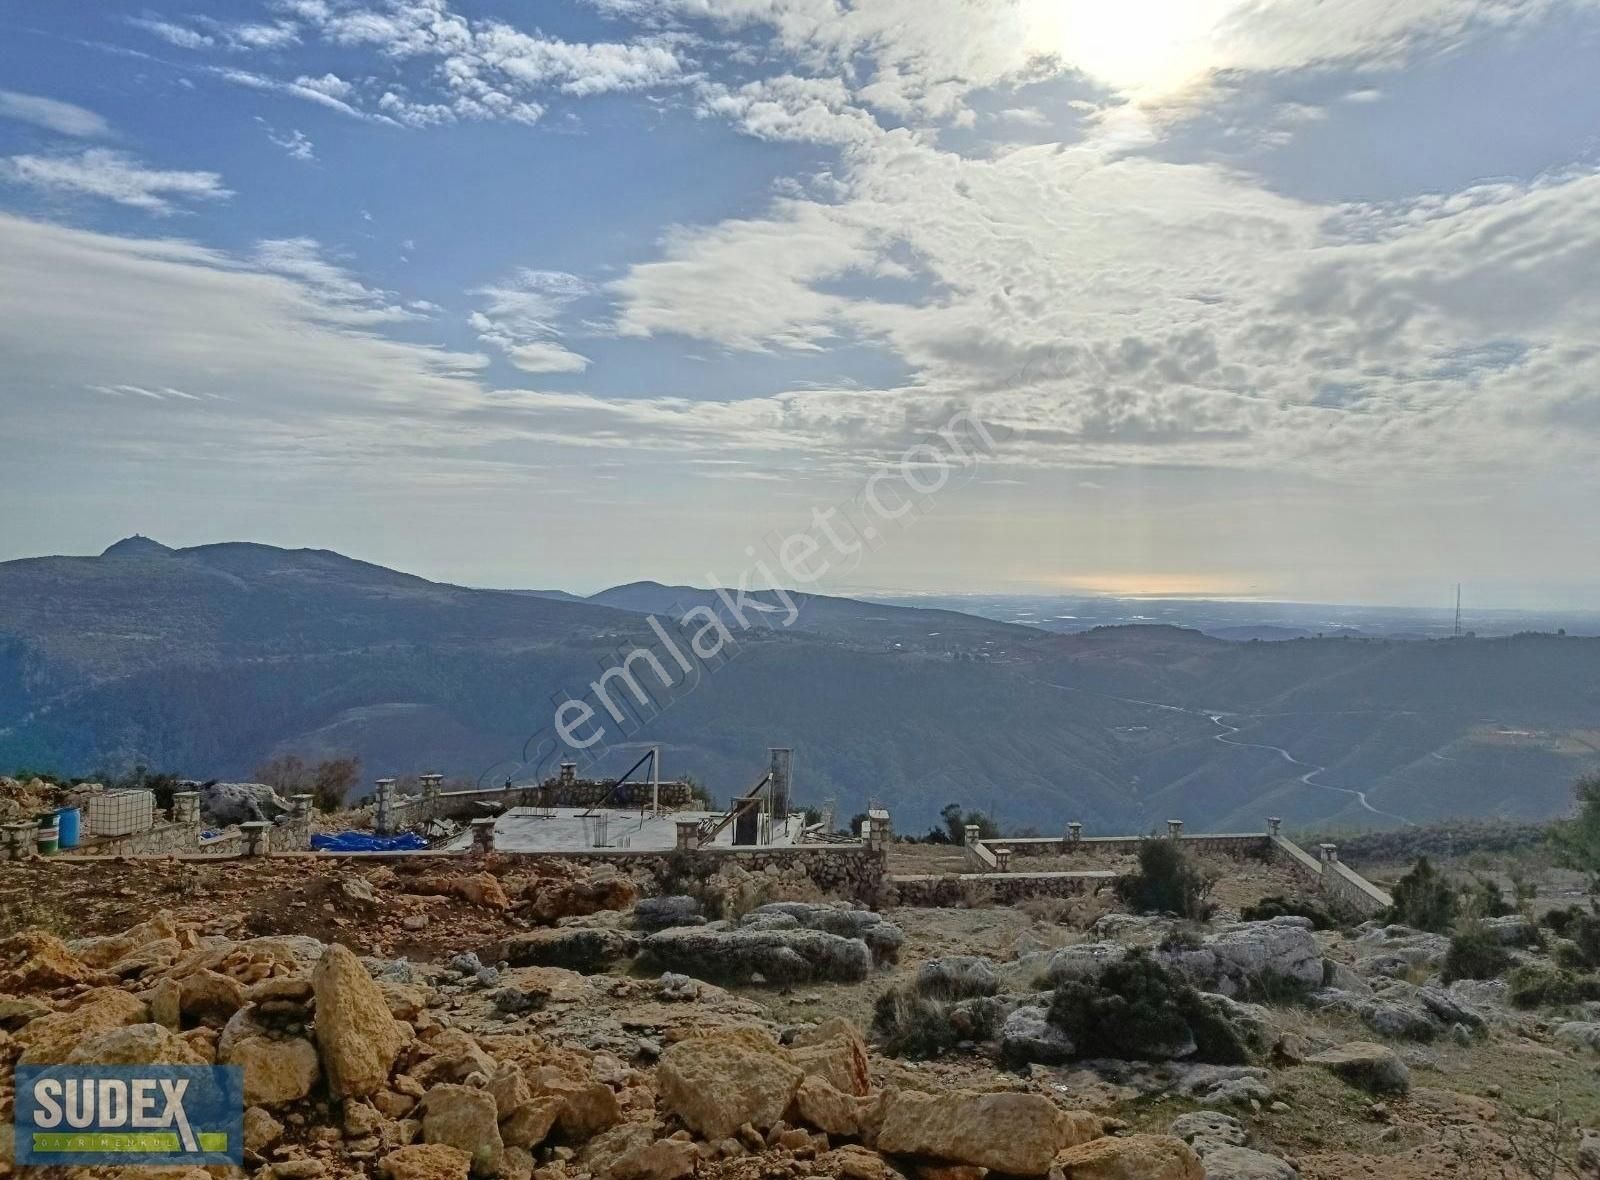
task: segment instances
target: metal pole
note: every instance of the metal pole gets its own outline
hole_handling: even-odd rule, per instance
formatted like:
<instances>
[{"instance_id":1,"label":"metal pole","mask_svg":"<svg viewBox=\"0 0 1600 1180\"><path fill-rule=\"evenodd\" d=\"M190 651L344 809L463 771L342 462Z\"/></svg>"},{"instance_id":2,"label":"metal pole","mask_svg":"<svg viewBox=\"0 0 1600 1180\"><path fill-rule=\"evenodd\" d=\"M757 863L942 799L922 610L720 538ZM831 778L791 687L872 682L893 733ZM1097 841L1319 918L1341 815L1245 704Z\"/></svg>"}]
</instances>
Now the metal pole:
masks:
<instances>
[{"instance_id":1,"label":"metal pole","mask_svg":"<svg viewBox=\"0 0 1600 1180\"><path fill-rule=\"evenodd\" d=\"M652 747L652 756L651 784L652 788L652 814L658 817L660 813L659 798L659 747Z\"/></svg>"}]
</instances>

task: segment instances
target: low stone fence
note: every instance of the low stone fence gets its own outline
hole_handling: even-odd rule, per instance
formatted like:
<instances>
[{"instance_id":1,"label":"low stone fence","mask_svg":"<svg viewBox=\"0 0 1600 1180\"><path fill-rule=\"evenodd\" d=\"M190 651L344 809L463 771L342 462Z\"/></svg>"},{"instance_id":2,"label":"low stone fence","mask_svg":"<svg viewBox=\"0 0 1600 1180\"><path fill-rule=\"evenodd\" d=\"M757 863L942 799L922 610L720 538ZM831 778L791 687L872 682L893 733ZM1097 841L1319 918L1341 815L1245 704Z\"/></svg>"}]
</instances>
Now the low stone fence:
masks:
<instances>
[{"instance_id":1,"label":"low stone fence","mask_svg":"<svg viewBox=\"0 0 1600 1180\"><path fill-rule=\"evenodd\" d=\"M951 908L992 904L1011 904L1032 897L1070 897L1088 895L1114 882L1116 874L1104 871L1024 873L987 872L956 874L895 876L889 882L892 900L901 907Z\"/></svg>"},{"instance_id":2,"label":"low stone fence","mask_svg":"<svg viewBox=\"0 0 1600 1180\"><path fill-rule=\"evenodd\" d=\"M1318 846L1319 856L1314 856L1283 836L1274 834L1272 840L1276 860L1288 866L1303 883L1315 889L1337 906L1351 910L1365 918L1374 916L1393 905L1391 895L1370 882L1338 859L1337 846L1330 843Z\"/></svg>"},{"instance_id":3,"label":"low stone fence","mask_svg":"<svg viewBox=\"0 0 1600 1180\"><path fill-rule=\"evenodd\" d=\"M1390 896L1338 860L1335 846L1323 845L1315 857L1280 834L1278 820L1270 819L1265 833L1183 834L1181 821L1169 821L1165 836L1139 837L1086 837L1074 823L1063 838L1037 837L979 839L976 827L967 827L965 853L969 872L940 875L896 876L889 883L900 905L932 907L1011 903L1029 897L1068 897L1092 892L1114 880L1117 874L1103 870L1040 872L1025 867L1030 858L1070 858L1079 853L1088 862L1100 857L1136 855L1147 839L1172 839L1191 852L1240 860L1268 861L1286 866L1297 879L1341 907L1368 918L1391 905Z\"/></svg>"}]
</instances>

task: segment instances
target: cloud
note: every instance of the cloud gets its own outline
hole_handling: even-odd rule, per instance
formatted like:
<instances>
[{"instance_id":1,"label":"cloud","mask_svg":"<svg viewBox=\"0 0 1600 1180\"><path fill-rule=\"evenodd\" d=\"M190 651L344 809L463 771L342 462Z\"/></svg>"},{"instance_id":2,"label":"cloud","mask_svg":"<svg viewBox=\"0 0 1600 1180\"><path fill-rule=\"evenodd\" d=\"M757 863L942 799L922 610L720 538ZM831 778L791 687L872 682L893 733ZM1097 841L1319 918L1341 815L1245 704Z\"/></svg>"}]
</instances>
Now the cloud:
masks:
<instances>
[{"instance_id":1,"label":"cloud","mask_svg":"<svg viewBox=\"0 0 1600 1180\"><path fill-rule=\"evenodd\" d=\"M302 131L295 129L286 134L280 134L268 126L267 133L269 141L286 152L293 159L303 162L314 162L316 158L313 143Z\"/></svg>"},{"instance_id":2,"label":"cloud","mask_svg":"<svg viewBox=\"0 0 1600 1180\"><path fill-rule=\"evenodd\" d=\"M0 90L0 117L26 122L63 135L78 137L97 137L109 134L110 127L101 116L80 106L49 98L10 91Z\"/></svg>"},{"instance_id":3,"label":"cloud","mask_svg":"<svg viewBox=\"0 0 1600 1180\"><path fill-rule=\"evenodd\" d=\"M302 75L291 83L250 72L225 70L221 75L239 84L281 91L410 127L434 126L464 120L502 120L533 124L544 115L548 94L582 97L676 83L683 69L671 45L663 40L580 43L523 31L500 19L471 20L457 13L443 0L393 0L381 6L298 3L282 5L297 20L273 26L218 26L219 34L232 46L260 47L266 41L312 35L341 48L375 50L383 59L383 82L369 85L364 98L352 84L331 74L319 79ZM406 69L410 63L432 63L427 73ZM189 30L151 21L181 35Z\"/></svg>"},{"instance_id":4,"label":"cloud","mask_svg":"<svg viewBox=\"0 0 1600 1180\"><path fill-rule=\"evenodd\" d=\"M487 302L469 317L469 324L477 333L480 341L503 352L514 366L531 373L577 373L587 369L589 359L566 348L555 339L561 334L556 323L568 305L591 293L590 286L577 276L563 272L522 269L507 280L472 292Z\"/></svg>"},{"instance_id":5,"label":"cloud","mask_svg":"<svg viewBox=\"0 0 1600 1180\"><path fill-rule=\"evenodd\" d=\"M177 201L226 200L234 194L222 185L219 173L148 169L128 153L95 148L68 155L18 155L0 160L0 179L54 193L100 198L161 215L175 213Z\"/></svg>"},{"instance_id":6,"label":"cloud","mask_svg":"<svg viewBox=\"0 0 1600 1180\"><path fill-rule=\"evenodd\" d=\"M294 279L313 292L324 309L339 308L339 322L372 324L402 321L418 317L416 313L397 304L393 293L367 287L354 278L348 271L326 259L320 243L313 239L299 237L287 239L269 239L258 242L251 256L252 263L262 270Z\"/></svg>"}]
</instances>

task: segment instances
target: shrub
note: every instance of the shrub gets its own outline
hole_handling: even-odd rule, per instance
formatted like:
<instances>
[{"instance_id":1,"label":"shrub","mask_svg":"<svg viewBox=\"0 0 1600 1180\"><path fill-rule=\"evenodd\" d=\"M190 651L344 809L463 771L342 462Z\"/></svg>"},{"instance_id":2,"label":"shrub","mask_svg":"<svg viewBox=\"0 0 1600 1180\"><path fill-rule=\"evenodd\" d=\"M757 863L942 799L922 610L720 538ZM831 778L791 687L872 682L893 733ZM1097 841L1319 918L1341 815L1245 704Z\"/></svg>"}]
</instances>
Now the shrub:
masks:
<instances>
[{"instance_id":1,"label":"shrub","mask_svg":"<svg viewBox=\"0 0 1600 1180\"><path fill-rule=\"evenodd\" d=\"M976 810L964 811L960 803L949 803L941 810L940 815L945 824L950 843L964 846L966 837L965 828L969 825L975 825L978 829L979 839L986 840L996 838L999 834L998 825L984 813Z\"/></svg>"},{"instance_id":2,"label":"shrub","mask_svg":"<svg viewBox=\"0 0 1600 1180\"><path fill-rule=\"evenodd\" d=\"M1314 929L1321 930L1333 928L1340 925L1331 912L1316 902L1301 898L1288 898L1281 895L1271 895L1241 909L1242 921L1262 921L1281 916L1296 916L1310 919Z\"/></svg>"},{"instance_id":3,"label":"shrub","mask_svg":"<svg viewBox=\"0 0 1600 1180\"><path fill-rule=\"evenodd\" d=\"M1392 892L1393 903L1385 916L1388 921L1435 933L1445 933L1455 925L1459 897L1450 882L1432 866L1426 856L1420 858L1409 872L1397 882Z\"/></svg>"},{"instance_id":4,"label":"shrub","mask_svg":"<svg viewBox=\"0 0 1600 1180\"><path fill-rule=\"evenodd\" d=\"M999 1007L992 999L982 998L950 1002L921 994L914 986L898 985L882 993L875 1003L872 1026L885 1052L897 1057L924 1058L937 1056L965 1041L987 1040L996 1035L1000 1022Z\"/></svg>"},{"instance_id":5,"label":"shrub","mask_svg":"<svg viewBox=\"0 0 1600 1180\"><path fill-rule=\"evenodd\" d=\"M1561 946L1556 953L1561 965L1580 971L1600 970L1600 911L1593 908L1587 911L1577 906L1572 906L1562 910L1555 910L1545 915L1541 922L1558 935L1571 940L1571 944Z\"/></svg>"},{"instance_id":6,"label":"shrub","mask_svg":"<svg viewBox=\"0 0 1600 1180\"><path fill-rule=\"evenodd\" d=\"M1193 865L1176 841L1161 839L1146 839L1140 844L1138 869L1117 878L1116 893L1131 908L1144 913L1169 913L1193 921L1206 921L1215 908L1207 899L1213 883Z\"/></svg>"},{"instance_id":7,"label":"shrub","mask_svg":"<svg viewBox=\"0 0 1600 1180\"><path fill-rule=\"evenodd\" d=\"M1467 924L1452 937L1443 965L1443 977L1447 984L1460 979L1495 979L1510 967L1512 961L1510 955L1481 922L1472 922Z\"/></svg>"},{"instance_id":8,"label":"shrub","mask_svg":"<svg viewBox=\"0 0 1600 1180\"><path fill-rule=\"evenodd\" d=\"M1140 949L1108 966L1092 981L1063 981L1053 995L1047 1019L1071 1038L1078 1056L1123 1058L1163 1057L1167 1048L1183 1046L1192 1039L1199 1048L1191 1059L1235 1065L1249 1060L1249 1051L1227 1020L1188 983L1161 966Z\"/></svg>"},{"instance_id":9,"label":"shrub","mask_svg":"<svg viewBox=\"0 0 1600 1180\"><path fill-rule=\"evenodd\" d=\"M1527 965L1514 970L1509 977L1508 996L1513 1005L1520 1008L1560 1007L1600 999L1600 976L1579 974L1563 969L1554 969L1536 965Z\"/></svg>"}]
</instances>

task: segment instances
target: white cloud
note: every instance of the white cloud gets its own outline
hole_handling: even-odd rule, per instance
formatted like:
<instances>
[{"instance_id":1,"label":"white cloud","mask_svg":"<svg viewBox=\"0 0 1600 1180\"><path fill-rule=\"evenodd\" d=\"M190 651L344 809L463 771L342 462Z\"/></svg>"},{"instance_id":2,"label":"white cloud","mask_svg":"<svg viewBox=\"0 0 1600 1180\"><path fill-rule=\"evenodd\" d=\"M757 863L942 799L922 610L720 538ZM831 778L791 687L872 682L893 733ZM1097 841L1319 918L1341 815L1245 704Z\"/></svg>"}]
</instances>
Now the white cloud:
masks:
<instances>
[{"instance_id":1,"label":"white cloud","mask_svg":"<svg viewBox=\"0 0 1600 1180\"><path fill-rule=\"evenodd\" d=\"M481 341L503 352L514 366L529 373L574 373L586 370L589 359L566 348L556 340L561 334L557 322L567 306L590 293L590 286L577 276L563 272L522 269L503 282L472 292L485 300L484 306L470 315L469 322Z\"/></svg>"},{"instance_id":2,"label":"white cloud","mask_svg":"<svg viewBox=\"0 0 1600 1180\"><path fill-rule=\"evenodd\" d=\"M659 40L581 43L525 32L499 19L471 20L455 12L445 0L394 0L383 7L295 5L293 11L323 38L339 46L374 49L392 62L430 61L435 64L427 86L390 81L375 100L383 115L403 125L425 127L461 120L505 120L532 124L545 113L544 95L558 93L577 97L640 89L678 81L682 66L670 45ZM354 103L354 97L347 88L327 95ZM298 84L317 91L317 85L302 77Z\"/></svg>"},{"instance_id":3,"label":"white cloud","mask_svg":"<svg viewBox=\"0 0 1600 1180\"><path fill-rule=\"evenodd\" d=\"M214 38L191 28L169 21L147 17L141 18L130 18L129 23L146 31L177 47L194 50L212 47L216 43Z\"/></svg>"},{"instance_id":4,"label":"white cloud","mask_svg":"<svg viewBox=\"0 0 1600 1180\"><path fill-rule=\"evenodd\" d=\"M175 201L224 200L234 195L222 185L220 175L213 172L148 169L128 153L95 148L67 156L18 155L0 160L0 179L55 193L96 197L162 215L176 211Z\"/></svg>"},{"instance_id":5,"label":"white cloud","mask_svg":"<svg viewBox=\"0 0 1600 1180\"><path fill-rule=\"evenodd\" d=\"M110 129L105 120L97 113L73 104L49 98L10 91L0 90L0 117L26 122L60 134L78 137L95 137L107 135Z\"/></svg>"},{"instance_id":6,"label":"white cloud","mask_svg":"<svg viewBox=\"0 0 1600 1180\"><path fill-rule=\"evenodd\" d=\"M283 150L292 159L303 162L310 163L316 160L314 144L301 130L293 129L286 133L280 133L262 118L257 116L255 121L263 127L270 142Z\"/></svg>"}]
</instances>

